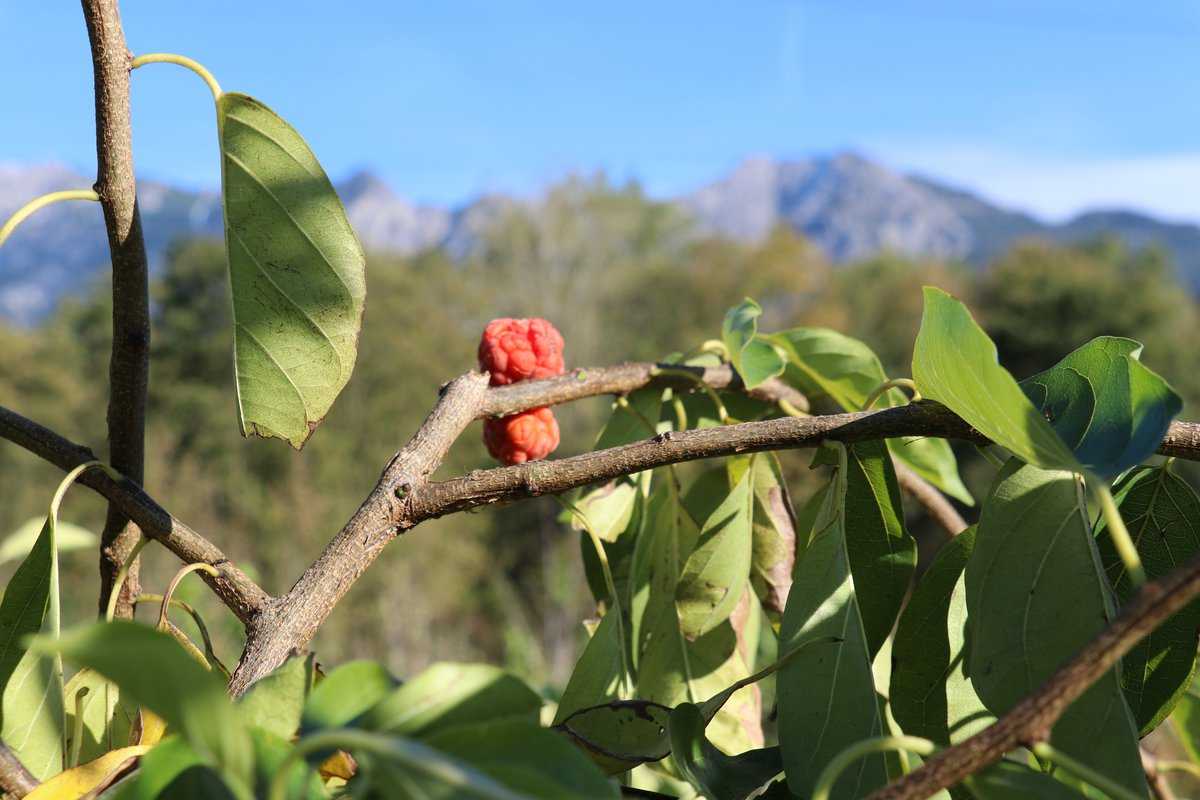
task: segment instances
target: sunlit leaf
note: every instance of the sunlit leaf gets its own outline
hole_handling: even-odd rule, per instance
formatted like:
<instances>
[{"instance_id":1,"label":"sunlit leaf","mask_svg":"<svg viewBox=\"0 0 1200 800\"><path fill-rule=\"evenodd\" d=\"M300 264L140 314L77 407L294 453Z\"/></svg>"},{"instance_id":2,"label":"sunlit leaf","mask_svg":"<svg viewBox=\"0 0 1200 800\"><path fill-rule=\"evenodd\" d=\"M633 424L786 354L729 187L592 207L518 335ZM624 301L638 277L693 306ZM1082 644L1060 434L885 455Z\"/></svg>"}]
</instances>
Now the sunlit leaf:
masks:
<instances>
[{"instance_id":1,"label":"sunlit leaf","mask_svg":"<svg viewBox=\"0 0 1200 800\"><path fill-rule=\"evenodd\" d=\"M346 663L333 670L313 688L304 707L301 720L301 732L306 734L325 728L335 728L347 725L388 696L396 687L398 682L384 667L376 662L363 660Z\"/></svg>"},{"instance_id":2,"label":"sunlit leaf","mask_svg":"<svg viewBox=\"0 0 1200 800\"><path fill-rule=\"evenodd\" d=\"M1200 552L1200 500L1188 483L1166 469L1145 467L1134 470L1117 485L1115 495L1119 510L1134 541L1148 578L1153 580L1164 576ZM1197 650L1197 632L1200 628L1200 601L1195 601L1168 619L1132 647L1122 660L1122 687L1143 737L1158 726L1168 715L1190 684L1196 668ZM1097 542L1104 568L1120 602L1131 600L1135 590L1101 520L1098 526Z\"/></svg>"},{"instance_id":3,"label":"sunlit leaf","mask_svg":"<svg viewBox=\"0 0 1200 800\"><path fill-rule=\"evenodd\" d=\"M33 547L45 524L45 517L36 517L28 520L20 526L0 544L0 563L6 562L26 557ZM90 531L79 526L59 520L56 529L56 542L59 553L94 548L98 543L98 537Z\"/></svg>"},{"instance_id":4,"label":"sunlit leaf","mask_svg":"<svg viewBox=\"0 0 1200 800\"><path fill-rule=\"evenodd\" d=\"M966 566L967 604L971 627L969 673L977 693L990 711L999 716L1037 688L1111 622L1114 613L1107 581L1103 576L1079 482L1072 473L1041 470L1013 459L1001 472L982 511L974 550ZM1138 748L1137 729L1114 668L1071 705L1051 730L1051 745L1143 797L1147 791Z\"/></svg>"},{"instance_id":5,"label":"sunlit leaf","mask_svg":"<svg viewBox=\"0 0 1200 800\"><path fill-rule=\"evenodd\" d=\"M1004 447L1026 462L1047 469L1079 470L1080 466L1071 451L1025 394L1010 373L998 363L995 345L974 320L964 305L940 289L926 286L924 312L913 355L913 377L922 396L940 402L994 442Z\"/></svg>"},{"instance_id":6,"label":"sunlit leaf","mask_svg":"<svg viewBox=\"0 0 1200 800\"><path fill-rule=\"evenodd\" d=\"M62 772L40 785L31 793L25 796L30 800L77 800L91 791L117 771L121 769L127 769L132 761L138 758L151 748L144 746L128 746L107 752L96 758L71 769Z\"/></svg>"},{"instance_id":7,"label":"sunlit leaf","mask_svg":"<svg viewBox=\"0 0 1200 800\"><path fill-rule=\"evenodd\" d=\"M785 363L771 344L757 337L757 319L763 313L761 308L753 299L746 298L743 302L727 311L723 322L722 336L730 361L742 380L746 388L753 388L783 372Z\"/></svg>"},{"instance_id":8,"label":"sunlit leaf","mask_svg":"<svg viewBox=\"0 0 1200 800\"><path fill-rule=\"evenodd\" d=\"M295 448L301 447L326 414L348 380L355 364L365 296L365 257L343 207L326 174L301 136L284 120L260 102L243 94L223 93L217 102L227 249L232 289L237 400L243 434L284 438Z\"/></svg>"},{"instance_id":9,"label":"sunlit leaf","mask_svg":"<svg viewBox=\"0 0 1200 800\"><path fill-rule=\"evenodd\" d=\"M302 712L313 681L313 655L292 656L280 667L254 684L237 702L238 712L247 726L261 728L285 740L290 739L299 728Z\"/></svg>"},{"instance_id":10,"label":"sunlit leaf","mask_svg":"<svg viewBox=\"0 0 1200 800\"><path fill-rule=\"evenodd\" d=\"M854 742L882 735L883 723L876 697L868 635L856 593L856 582L847 548L848 527L859 524L846 518L858 506L847 502L847 457L845 447L833 445L837 460L831 491L826 492L814 523L812 540L796 562L795 578L780 630L779 652L788 652L816 639L833 637L837 642L803 647L780 671L777 678L779 737L790 791L801 796L809 796L821 771L831 758ZM875 755L865 758L840 778L833 791L834 798L860 798L886 783L888 777L883 756Z\"/></svg>"},{"instance_id":11,"label":"sunlit leaf","mask_svg":"<svg viewBox=\"0 0 1200 800\"><path fill-rule=\"evenodd\" d=\"M664 705L645 700L624 700L578 710L568 716L556 727L571 738L606 773L615 774L628 770L639 764L661 760L669 754L670 748L667 725L671 709Z\"/></svg>"},{"instance_id":12,"label":"sunlit leaf","mask_svg":"<svg viewBox=\"0 0 1200 800\"><path fill-rule=\"evenodd\" d=\"M774 453L760 453L747 458L753 496L753 547L751 567L751 583L765 611L777 621L782 614L790 590L797 546L796 516L778 458Z\"/></svg>"},{"instance_id":13,"label":"sunlit leaf","mask_svg":"<svg viewBox=\"0 0 1200 800\"><path fill-rule=\"evenodd\" d=\"M560 724L571 714L583 708L600 705L619 698L619 691L625 671L621 656L622 644L618 637L619 628L616 623L616 611L610 611L600 621L578 660L560 699L553 723Z\"/></svg>"},{"instance_id":14,"label":"sunlit leaf","mask_svg":"<svg viewBox=\"0 0 1200 800\"><path fill-rule=\"evenodd\" d=\"M728 619L746 587L750 574L753 539L752 521L754 500L749 472L745 471L704 522L695 546L687 556L676 588L675 595L680 627L686 639L694 639L710 631Z\"/></svg>"},{"instance_id":15,"label":"sunlit leaf","mask_svg":"<svg viewBox=\"0 0 1200 800\"><path fill-rule=\"evenodd\" d=\"M77 699L82 694L81 702L83 711L79 755L79 764L99 759L104 753L132 744L147 744L147 742L131 742L130 737L137 718L138 706L127 698L122 697L118 686L90 669L84 669L77 672L66 684L64 694L66 701L66 715L67 751L71 752L73 745L72 738L77 727L76 718Z\"/></svg>"}]
</instances>

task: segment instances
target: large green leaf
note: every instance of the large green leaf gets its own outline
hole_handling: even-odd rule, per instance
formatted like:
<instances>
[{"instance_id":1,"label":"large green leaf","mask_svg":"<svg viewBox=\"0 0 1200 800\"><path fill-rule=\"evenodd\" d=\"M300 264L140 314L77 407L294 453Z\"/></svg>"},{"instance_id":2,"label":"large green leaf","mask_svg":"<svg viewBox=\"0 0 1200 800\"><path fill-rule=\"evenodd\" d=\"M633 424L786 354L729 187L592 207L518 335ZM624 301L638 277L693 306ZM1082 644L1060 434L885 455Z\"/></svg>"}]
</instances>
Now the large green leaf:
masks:
<instances>
[{"instance_id":1,"label":"large green leaf","mask_svg":"<svg viewBox=\"0 0 1200 800\"><path fill-rule=\"evenodd\" d=\"M1021 386L1084 467L1104 477L1112 477L1141 462L1155 451L1172 418L1183 408L1181 398L1156 374L1139 362L1142 344L1130 339L1104 336L1096 338L1069 354L1052 368L1022 382Z\"/></svg>"},{"instance_id":2,"label":"large green leaf","mask_svg":"<svg viewBox=\"0 0 1200 800\"><path fill-rule=\"evenodd\" d=\"M226 239L232 289L237 397L242 434L282 438L298 449L322 420L351 375L355 363L365 299L365 257L343 207L326 174L301 136L284 120L260 102L243 94L223 93L217 101Z\"/></svg>"},{"instance_id":3,"label":"large green leaf","mask_svg":"<svg viewBox=\"0 0 1200 800\"><path fill-rule=\"evenodd\" d=\"M915 588L899 620L892 648L893 657L889 698L891 711L904 733L923 737L941 745L955 744L975 733L995 720L976 695L967 670L968 624L963 571L974 548L976 528L970 527L944 545Z\"/></svg>"},{"instance_id":4,"label":"large green leaf","mask_svg":"<svg viewBox=\"0 0 1200 800\"><path fill-rule=\"evenodd\" d=\"M813 644L798 651L781 669L777 678L779 734L789 789L800 797L810 795L825 764L849 745L883 734L883 722L876 696L868 634L857 595L847 541L849 527L859 523L846 520L854 506L847 501L847 455L844 446L834 444L837 461L831 490L826 493L815 523L813 537L796 562L795 579L781 625L779 652L790 652L818 638L835 637L837 643ZM888 781L884 756L873 755L863 759L842 775L834 789L834 798L860 798Z\"/></svg>"},{"instance_id":5,"label":"large green leaf","mask_svg":"<svg viewBox=\"0 0 1200 800\"><path fill-rule=\"evenodd\" d=\"M1135 544L1149 579L1161 578L1200 552L1200 499L1186 482L1166 469L1145 467L1132 471L1116 488L1116 502ZM1196 667L1196 638L1200 623L1200 601L1195 601L1174 615L1132 647L1122 660L1122 686L1142 735L1146 735L1167 717L1189 685ZM1101 520L1097 540L1103 566L1121 604L1128 601L1136 592Z\"/></svg>"},{"instance_id":6,"label":"large green leaf","mask_svg":"<svg viewBox=\"0 0 1200 800\"><path fill-rule=\"evenodd\" d=\"M751 389L784 371L785 363L770 343L757 336L757 319L762 313L761 307L750 298L746 298L743 302L727 311L723 322L722 337L730 360L747 389Z\"/></svg>"},{"instance_id":7,"label":"large green leaf","mask_svg":"<svg viewBox=\"0 0 1200 800\"><path fill-rule=\"evenodd\" d=\"M782 614L790 590L797 546L796 516L778 457L772 452L753 455L746 459L732 460L732 463L745 463L749 471L753 496L753 543L750 578L755 592L768 616L777 621Z\"/></svg>"},{"instance_id":8,"label":"large green leaf","mask_svg":"<svg viewBox=\"0 0 1200 800\"><path fill-rule=\"evenodd\" d=\"M4 688L0 706L0 738L9 746L36 778L43 780L63 769L63 723L62 686L51 661L27 650L25 644L26 637L41 631L47 616L54 568L54 537L48 517L29 553L10 579L0 603L0 687Z\"/></svg>"},{"instance_id":9,"label":"large green leaf","mask_svg":"<svg viewBox=\"0 0 1200 800\"><path fill-rule=\"evenodd\" d=\"M559 702L553 724L560 724L571 714L583 708L601 705L610 701L620 699L620 690L625 671L621 655L620 629L616 623L617 610L610 610L600 621L576 664Z\"/></svg>"},{"instance_id":10,"label":"large green leaf","mask_svg":"<svg viewBox=\"0 0 1200 800\"><path fill-rule=\"evenodd\" d=\"M285 663L270 674L256 682L237 702L238 711L247 726L261 728L285 740L290 740L299 728L303 709L314 679L313 655L303 656L292 655Z\"/></svg>"},{"instance_id":11,"label":"large green leaf","mask_svg":"<svg viewBox=\"0 0 1200 800\"><path fill-rule=\"evenodd\" d=\"M727 620L742 596L750 574L753 540L752 520L754 499L749 471L744 472L705 521L695 546L684 563L675 594L680 627L685 637L692 640L710 631Z\"/></svg>"},{"instance_id":12,"label":"large green leaf","mask_svg":"<svg viewBox=\"0 0 1200 800\"><path fill-rule=\"evenodd\" d=\"M388 733L418 738L426 737L439 730L466 723L490 721L513 717L536 723L542 702L541 697L516 677L491 665L442 662L433 665L396 689L362 717L363 727Z\"/></svg>"},{"instance_id":13,"label":"large green leaf","mask_svg":"<svg viewBox=\"0 0 1200 800\"><path fill-rule=\"evenodd\" d=\"M306 701L301 718L301 733L307 734L320 729L341 727L347 725L388 696L397 685L396 679L381 665L373 661L361 660L343 664L331 672L313 688Z\"/></svg>"},{"instance_id":14,"label":"large green leaf","mask_svg":"<svg viewBox=\"0 0 1200 800\"><path fill-rule=\"evenodd\" d=\"M1026 800L1033 797L1042 800L1082 800L1084 795L1048 774L1035 771L1011 760L1002 760L989 768L966 779L964 784L976 800Z\"/></svg>"},{"instance_id":15,"label":"large green leaf","mask_svg":"<svg viewBox=\"0 0 1200 800\"><path fill-rule=\"evenodd\" d=\"M85 764L111 751L131 744L130 736L140 708L121 693L118 685L89 669L81 669L66 683L64 694L66 701L66 741L67 753L72 751L74 732L79 729L80 736L78 764ZM76 715L77 708L82 708L82 716L77 725Z\"/></svg>"},{"instance_id":16,"label":"large green leaf","mask_svg":"<svg viewBox=\"0 0 1200 800\"><path fill-rule=\"evenodd\" d=\"M683 573L683 566L701 536L696 524L681 502L670 472L658 472L637 539L630 582L633 639L636 656L636 696L671 708L683 701L700 702L750 674L746 656L738 648L737 638L728 620L691 641L684 636L676 606L676 587ZM736 752L762 745L758 698L754 686L739 692L717 716L709 735L718 746Z\"/></svg>"},{"instance_id":17,"label":"large green leaf","mask_svg":"<svg viewBox=\"0 0 1200 800\"><path fill-rule=\"evenodd\" d=\"M758 795L761 790L775 780L784 771L779 747L752 750L735 756L728 756L710 743L705 735L706 721L698 706L685 702L674 709L668 720L672 754L675 765L692 786L709 800L747 800Z\"/></svg>"},{"instance_id":18,"label":"large green leaf","mask_svg":"<svg viewBox=\"0 0 1200 800\"><path fill-rule=\"evenodd\" d=\"M454 727L439 731L425 740L427 744L467 764L527 797L554 800L571 797L605 799L619 797L619 788L603 774L586 755L560 734L527 721L510 719Z\"/></svg>"},{"instance_id":19,"label":"large green leaf","mask_svg":"<svg viewBox=\"0 0 1200 800\"><path fill-rule=\"evenodd\" d=\"M884 446L878 442L863 442L848 448L846 454L845 543L855 587L855 593L866 635L869 652L873 658L893 628L914 573L917 559L916 543L905 528L899 490L891 461Z\"/></svg>"},{"instance_id":20,"label":"large green leaf","mask_svg":"<svg viewBox=\"0 0 1200 800\"><path fill-rule=\"evenodd\" d=\"M252 728L250 733L253 744L255 758L254 797L266 798L277 773L286 766L288 773L286 796L288 800L323 800L329 796L319 775L308 767L304 762L288 759L293 749L289 739L273 732L267 727ZM302 663L305 659L293 659Z\"/></svg>"},{"instance_id":21,"label":"large green leaf","mask_svg":"<svg viewBox=\"0 0 1200 800\"><path fill-rule=\"evenodd\" d=\"M514 790L472 766L420 742L400 737L374 734L361 734L339 744L354 755L360 765L360 771L349 784L347 796L375 800L528 800L528 796ZM364 735L369 742L369 748L363 740Z\"/></svg>"},{"instance_id":22,"label":"large green leaf","mask_svg":"<svg viewBox=\"0 0 1200 800\"><path fill-rule=\"evenodd\" d=\"M981 699L994 714L1001 715L1037 688L1106 626L1114 613L1108 586L1100 566L1079 480L1070 472L1041 470L1013 459L1001 472L982 511L975 548L966 566L967 607L971 622L970 676ZM1052 729L1050 741L1056 748L1144 797L1147 791L1138 748L1137 729L1114 668L1070 706Z\"/></svg>"},{"instance_id":23,"label":"large green leaf","mask_svg":"<svg viewBox=\"0 0 1200 800\"><path fill-rule=\"evenodd\" d=\"M785 379L814 396L827 395L845 411L861 411L873 392L888 379L876 354L863 342L829 329L805 327L788 330L766 337L788 354L789 364ZM935 437L904 437L887 441L893 455L942 491L968 505L973 504L973 498L961 480L953 452L946 440ZM890 389L877 400L877 406L892 407L908 402L900 389Z\"/></svg>"},{"instance_id":24,"label":"large green leaf","mask_svg":"<svg viewBox=\"0 0 1200 800\"><path fill-rule=\"evenodd\" d=\"M964 305L940 289L926 286L924 312L913 355L912 372L918 389L925 398L940 402L994 442L1004 447L1026 462L1047 469L1079 470L1080 466L1071 451L1025 394L1010 373L999 365L995 345L973 318Z\"/></svg>"},{"instance_id":25,"label":"large green leaf","mask_svg":"<svg viewBox=\"0 0 1200 800\"><path fill-rule=\"evenodd\" d=\"M233 800L234 796L215 771L208 767L204 759L194 751L181 736L169 736L141 758L137 772L130 778L122 782L116 791L116 800L158 800L165 797L174 800Z\"/></svg>"},{"instance_id":26,"label":"large green leaf","mask_svg":"<svg viewBox=\"0 0 1200 800\"><path fill-rule=\"evenodd\" d=\"M665 705L645 700L620 700L575 711L555 726L590 756L595 763L609 775L626 771L642 763L659 761L669 755L670 747L667 725L671 709Z\"/></svg>"},{"instance_id":27,"label":"large green leaf","mask_svg":"<svg viewBox=\"0 0 1200 800\"><path fill-rule=\"evenodd\" d=\"M44 636L34 640L30 650L46 654L61 653L65 659L94 671L114 682L125 696L161 716L171 730L181 733L195 751L239 780L248 781L250 744L245 729L225 691L225 683L215 674L205 669L169 635L144 625L122 620L107 623L99 623L67 632L57 642Z\"/></svg>"}]
</instances>

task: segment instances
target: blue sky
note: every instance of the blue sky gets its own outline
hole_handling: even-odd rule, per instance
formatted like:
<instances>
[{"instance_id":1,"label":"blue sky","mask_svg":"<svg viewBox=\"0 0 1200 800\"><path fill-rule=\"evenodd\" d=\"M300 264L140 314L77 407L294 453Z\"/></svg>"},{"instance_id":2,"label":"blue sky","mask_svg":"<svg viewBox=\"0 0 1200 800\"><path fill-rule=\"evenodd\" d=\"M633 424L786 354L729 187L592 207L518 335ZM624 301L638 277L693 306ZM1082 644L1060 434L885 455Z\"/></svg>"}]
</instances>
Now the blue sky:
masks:
<instances>
[{"instance_id":1,"label":"blue sky","mask_svg":"<svg viewBox=\"0 0 1200 800\"><path fill-rule=\"evenodd\" d=\"M227 90L247 91L275 108L301 130L334 178L368 166L405 195L424 202L454 204L486 190L528 192L573 170L603 169L616 178L636 177L658 196L683 192L718 176L749 155L796 157L852 148L897 167L919 170L1054 218L1094 205L1125 205L1200 222L1200 4L1192 0L1062 2L1055 0L808 0L726 3L666 2L547 3L260 0L124 0L122 8L132 50L182 52L208 65ZM0 0L0 67L5 95L0 123L0 162L62 161L92 172L91 79L78 3ZM199 79L175 67L154 64L134 73L135 154L141 174L192 186L215 187L219 179L211 98Z\"/></svg>"}]
</instances>

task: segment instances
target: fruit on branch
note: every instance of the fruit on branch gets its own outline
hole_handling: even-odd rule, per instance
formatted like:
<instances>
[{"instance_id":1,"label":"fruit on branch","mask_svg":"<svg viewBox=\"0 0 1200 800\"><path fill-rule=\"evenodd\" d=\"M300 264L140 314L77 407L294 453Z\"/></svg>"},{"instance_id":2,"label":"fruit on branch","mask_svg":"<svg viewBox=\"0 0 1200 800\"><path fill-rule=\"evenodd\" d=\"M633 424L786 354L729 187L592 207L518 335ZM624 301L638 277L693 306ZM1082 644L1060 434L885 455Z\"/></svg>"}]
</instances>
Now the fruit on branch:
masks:
<instances>
[{"instance_id":1,"label":"fruit on branch","mask_svg":"<svg viewBox=\"0 0 1200 800\"><path fill-rule=\"evenodd\" d=\"M560 437L558 424L550 408L542 407L504 417L487 419L484 423L484 440L490 454L499 461L512 465L545 458L558 446Z\"/></svg>"},{"instance_id":2,"label":"fruit on branch","mask_svg":"<svg viewBox=\"0 0 1200 800\"><path fill-rule=\"evenodd\" d=\"M523 319L502 318L491 321L486 327L479 346L478 355L481 368L489 373L491 385L503 385L529 379L542 379L562 374L564 370L563 354L564 340L556 328L548 321L540 318Z\"/></svg>"}]
</instances>

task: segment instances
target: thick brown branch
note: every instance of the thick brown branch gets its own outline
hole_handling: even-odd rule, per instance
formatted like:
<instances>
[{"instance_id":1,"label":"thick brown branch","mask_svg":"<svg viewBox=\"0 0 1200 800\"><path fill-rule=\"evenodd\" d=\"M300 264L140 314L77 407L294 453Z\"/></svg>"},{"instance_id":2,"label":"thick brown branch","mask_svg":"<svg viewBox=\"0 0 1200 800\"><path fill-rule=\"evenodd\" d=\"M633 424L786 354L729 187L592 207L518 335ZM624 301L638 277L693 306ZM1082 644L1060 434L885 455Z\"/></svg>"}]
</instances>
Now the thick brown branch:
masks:
<instances>
[{"instance_id":1,"label":"thick brown branch","mask_svg":"<svg viewBox=\"0 0 1200 800\"><path fill-rule=\"evenodd\" d=\"M187 563L204 562L214 566L221 573L215 577L201 572L202 577L231 610L245 623L249 623L268 602L268 595L226 558L220 549L163 509L136 484L126 479L116 483L99 470L89 470L80 477L80 483L89 486L107 499L123 515L133 520L143 531ZM0 406L0 437L9 440L65 471L96 458L90 449L72 442L44 427Z\"/></svg>"},{"instance_id":2,"label":"thick brown branch","mask_svg":"<svg viewBox=\"0 0 1200 800\"><path fill-rule=\"evenodd\" d=\"M35 790L39 784L35 777L31 774L7 745L0 741L0 789L8 796L21 799Z\"/></svg>"},{"instance_id":3,"label":"thick brown branch","mask_svg":"<svg viewBox=\"0 0 1200 800\"><path fill-rule=\"evenodd\" d=\"M109 461L115 468L138 484L144 483L144 431L148 381L150 332L147 260L137 203L132 150L130 103L130 56L126 45L116 0L82 0L93 60L98 173L95 188L103 208L112 263L113 332L110 365L110 397L108 411ZM138 531L116 504L110 504L102 538L100 560L101 588L98 608L103 613L116 573L139 537ZM123 587L116 613L131 618L139 590L137 564L133 565Z\"/></svg>"},{"instance_id":4,"label":"thick brown branch","mask_svg":"<svg viewBox=\"0 0 1200 800\"><path fill-rule=\"evenodd\" d=\"M929 758L923 766L896 782L870 795L869 800L915 800L928 797L999 760L1008 751L1046 739L1054 724L1071 703L1112 668L1127 651L1200 593L1200 555L1161 579L1146 584L1122 610L1113 623L1098 635L1073 658L1057 670L1038 690L1021 701L993 725L968 739Z\"/></svg>"}]
</instances>

